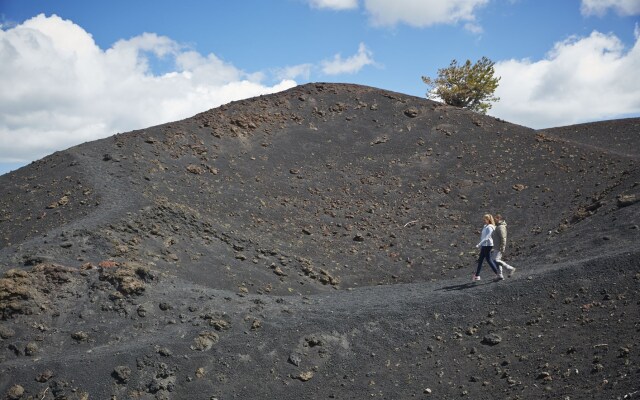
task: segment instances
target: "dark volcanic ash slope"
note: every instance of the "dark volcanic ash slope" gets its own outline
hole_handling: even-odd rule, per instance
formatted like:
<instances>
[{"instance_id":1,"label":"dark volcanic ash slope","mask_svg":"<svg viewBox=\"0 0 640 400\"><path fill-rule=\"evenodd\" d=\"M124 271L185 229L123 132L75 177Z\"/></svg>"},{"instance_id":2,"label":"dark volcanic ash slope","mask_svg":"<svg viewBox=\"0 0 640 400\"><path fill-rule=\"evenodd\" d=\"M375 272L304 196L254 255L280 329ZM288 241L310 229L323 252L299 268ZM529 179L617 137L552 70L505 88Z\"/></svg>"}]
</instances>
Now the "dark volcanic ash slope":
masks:
<instances>
[{"instance_id":1,"label":"dark volcanic ash slope","mask_svg":"<svg viewBox=\"0 0 640 400\"><path fill-rule=\"evenodd\" d=\"M242 285L257 293L270 284L275 293L311 293L331 286L346 287L384 283L422 281L457 276L473 261L481 213L499 211L507 215L512 227L512 257L526 259L547 243L557 243L557 231L567 232L588 211L626 213L615 206L617 195L633 194L637 176L637 160L478 115L428 101L364 87L344 85L307 85L276 95L238 102L200 114L191 119L116 136L58 153L3 178L1 262L9 267L49 260L70 265L107 259L153 263L167 272L214 288L229 289ZM551 251L542 262L551 262L561 255ZM626 247L627 234L612 241ZM584 242L573 250L588 251L592 247ZM601 231L583 241L602 239ZM593 202L608 203L602 211Z\"/></svg>"},{"instance_id":2,"label":"dark volcanic ash slope","mask_svg":"<svg viewBox=\"0 0 640 400\"><path fill-rule=\"evenodd\" d=\"M62 151L0 178L0 272L1 341L0 394L21 398L266 398L458 397L485 398L579 398L636 396L638 376L639 229L638 119L537 131L418 98L355 85L309 84L273 95L232 103L185 120L115 136ZM470 286L482 213L501 212L510 224L509 260L519 268L516 277L506 282ZM600 144L592 131L608 135Z\"/></svg>"},{"instance_id":3,"label":"dark volcanic ash slope","mask_svg":"<svg viewBox=\"0 0 640 400\"><path fill-rule=\"evenodd\" d=\"M640 130L640 118L631 118L590 123L553 128L544 130L544 131L561 139L603 151L607 153L611 153L637 159L640 155L640 149L638 146L638 137Z\"/></svg>"}]
</instances>

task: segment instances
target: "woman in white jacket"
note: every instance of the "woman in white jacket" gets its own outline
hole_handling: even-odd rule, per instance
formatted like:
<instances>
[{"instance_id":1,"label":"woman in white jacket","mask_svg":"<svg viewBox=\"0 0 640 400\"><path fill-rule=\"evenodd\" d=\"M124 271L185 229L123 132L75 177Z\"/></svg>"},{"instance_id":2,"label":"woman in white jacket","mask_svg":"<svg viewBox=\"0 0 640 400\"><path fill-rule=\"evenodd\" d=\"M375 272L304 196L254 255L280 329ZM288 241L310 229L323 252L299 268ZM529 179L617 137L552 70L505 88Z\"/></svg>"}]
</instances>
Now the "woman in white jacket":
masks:
<instances>
[{"instance_id":1,"label":"woman in white jacket","mask_svg":"<svg viewBox=\"0 0 640 400\"><path fill-rule=\"evenodd\" d=\"M492 235L495 228L495 223L492 215L486 213L483 217L484 226L481 235L481 239L477 246L481 249L478 261L476 272L472 279L474 281L480 281L480 274L485 258L496 275L497 279L502 280L504 278L495 263L491 257L491 251L493 247L493 242Z\"/></svg>"}]
</instances>

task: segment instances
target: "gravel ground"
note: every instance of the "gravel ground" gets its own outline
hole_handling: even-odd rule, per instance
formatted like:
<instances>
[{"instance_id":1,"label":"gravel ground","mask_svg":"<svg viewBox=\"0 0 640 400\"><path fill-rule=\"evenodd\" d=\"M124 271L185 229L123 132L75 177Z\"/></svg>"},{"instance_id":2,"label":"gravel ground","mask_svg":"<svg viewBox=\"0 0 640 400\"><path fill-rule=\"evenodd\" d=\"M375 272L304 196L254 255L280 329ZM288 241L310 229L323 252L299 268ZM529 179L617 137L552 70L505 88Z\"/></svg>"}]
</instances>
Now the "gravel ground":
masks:
<instances>
[{"instance_id":1,"label":"gravel ground","mask_svg":"<svg viewBox=\"0 0 640 400\"><path fill-rule=\"evenodd\" d=\"M640 298L640 171L640 119L627 119L537 131L418 98L367 87L342 84L310 84L272 95L231 103L182 121L121 134L56 153L0 179L0 396L10 399L98 399L409 398L537 399L640 398L639 312ZM485 212L503 213L509 225L508 262L518 268L513 276L497 283L486 265L480 282L472 283L482 216Z\"/></svg>"}]
</instances>

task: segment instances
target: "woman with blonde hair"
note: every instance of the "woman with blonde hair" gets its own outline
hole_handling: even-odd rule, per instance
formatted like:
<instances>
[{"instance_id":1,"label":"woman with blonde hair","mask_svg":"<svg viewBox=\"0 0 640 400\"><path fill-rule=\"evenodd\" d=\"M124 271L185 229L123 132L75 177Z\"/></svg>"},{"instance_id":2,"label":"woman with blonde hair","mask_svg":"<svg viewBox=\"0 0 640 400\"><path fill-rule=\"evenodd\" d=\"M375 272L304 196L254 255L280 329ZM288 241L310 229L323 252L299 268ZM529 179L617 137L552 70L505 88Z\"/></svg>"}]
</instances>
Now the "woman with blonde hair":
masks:
<instances>
[{"instance_id":1,"label":"woman with blonde hair","mask_svg":"<svg viewBox=\"0 0 640 400\"><path fill-rule=\"evenodd\" d=\"M477 246L481 249L478 261L476 272L472 279L474 281L480 281L480 274L485 258L496 275L497 279L502 280L504 278L491 256L491 251L493 247L493 242L492 235L495 228L495 222L493 216L490 214L485 214L483 217L484 226L481 233L481 239Z\"/></svg>"}]
</instances>

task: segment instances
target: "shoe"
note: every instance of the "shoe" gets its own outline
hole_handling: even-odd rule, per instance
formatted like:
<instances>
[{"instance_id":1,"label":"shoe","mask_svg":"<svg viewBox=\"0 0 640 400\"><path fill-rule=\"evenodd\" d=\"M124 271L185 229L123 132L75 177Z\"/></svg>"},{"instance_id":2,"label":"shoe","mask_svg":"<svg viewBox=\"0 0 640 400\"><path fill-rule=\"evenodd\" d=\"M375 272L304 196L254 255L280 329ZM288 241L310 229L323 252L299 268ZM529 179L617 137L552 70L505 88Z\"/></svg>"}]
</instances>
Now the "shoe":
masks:
<instances>
[{"instance_id":1,"label":"shoe","mask_svg":"<svg viewBox=\"0 0 640 400\"><path fill-rule=\"evenodd\" d=\"M496 278L499 282L500 281L505 279L502 273L498 274L497 273Z\"/></svg>"},{"instance_id":2,"label":"shoe","mask_svg":"<svg viewBox=\"0 0 640 400\"><path fill-rule=\"evenodd\" d=\"M516 268L512 268L509 273L509 277L512 277L514 273L516 270Z\"/></svg>"},{"instance_id":3,"label":"shoe","mask_svg":"<svg viewBox=\"0 0 640 400\"><path fill-rule=\"evenodd\" d=\"M480 281L481 279L481 277L479 276L473 275L472 280L473 281Z\"/></svg>"}]
</instances>

